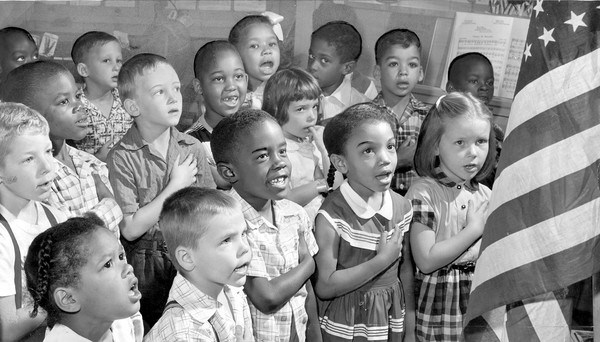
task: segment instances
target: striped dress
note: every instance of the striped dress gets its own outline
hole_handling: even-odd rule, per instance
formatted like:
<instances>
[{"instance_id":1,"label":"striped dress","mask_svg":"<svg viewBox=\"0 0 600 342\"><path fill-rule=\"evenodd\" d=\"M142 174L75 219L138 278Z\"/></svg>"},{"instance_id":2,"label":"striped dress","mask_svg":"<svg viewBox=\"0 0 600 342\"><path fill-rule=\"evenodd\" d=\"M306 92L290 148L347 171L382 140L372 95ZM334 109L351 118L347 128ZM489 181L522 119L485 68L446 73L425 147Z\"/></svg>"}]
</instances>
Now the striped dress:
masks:
<instances>
[{"instance_id":1,"label":"striped dress","mask_svg":"<svg viewBox=\"0 0 600 342\"><path fill-rule=\"evenodd\" d=\"M324 341L402 341L404 333L404 318L405 308L403 291L398 275L398 268L401 259L397 259L391 266L364 285L354 291L330 300L319 300L319 317ZM389 239L393 229L400 229L404 232L408 231L412 215L410 202L392 191L385 192L382 208L378 211L372 210L345 181L341 187L326 198L319 213L325 217L340 237L337 270L351 268L375 257L380 234L387 230Z\"/></svg>"}]
</instances>

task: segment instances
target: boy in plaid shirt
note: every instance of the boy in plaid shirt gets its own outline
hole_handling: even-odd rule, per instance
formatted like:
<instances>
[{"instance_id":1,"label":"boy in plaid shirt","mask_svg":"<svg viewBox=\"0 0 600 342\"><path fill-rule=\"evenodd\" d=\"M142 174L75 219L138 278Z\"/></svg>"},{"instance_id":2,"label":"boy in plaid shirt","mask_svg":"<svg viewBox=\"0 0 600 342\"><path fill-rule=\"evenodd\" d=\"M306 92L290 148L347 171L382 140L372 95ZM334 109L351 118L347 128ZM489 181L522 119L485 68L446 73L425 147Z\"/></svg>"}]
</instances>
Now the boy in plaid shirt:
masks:
<instances>
[{"instance_id":1,"label":"boy in plaid shirt","mask_svg":"<svg viewBox=\"0 0 600 342\"><path fill-rule=\"evenodd\" d=\"M423 80L423 71L420 62L421 44L417 34L407 29L394 29L382 35L376 42L375 53L376 64L374 72L375 77L381 81L381 93L372 101L378 104L384 106L389 114L395 118L397 135L397 141L396 146L398 159L395 173L391 188L402 195L406 194L414 178L418 177L413 167L413 159L420 129L429 107L421 102L411 93L418 82Z\"/></svg>"},{"instance_id":2,"label":"boy in plaid shirt","mask_svg":"<svg viewBox=\"0 0 600 342\"><path fill-rule=\"evenodd\" d=\"M254 109L243 109L233 115L223 118L213 130L211 147L219 174L233 185L230 195L240 202L248 227L248 241L253 254L249 265L245 291L249 299L255 337L257 341L319 341L318 335L306 338L308 322L318 324L312 289L308 280L315 270L315 264L312 256L317 253L318 248L311 230L312 224L305 210L297 204L284 198L289 188L290 163L286 153L286 143L281 127L267 112Z\"/></svg>"}]
</instances>

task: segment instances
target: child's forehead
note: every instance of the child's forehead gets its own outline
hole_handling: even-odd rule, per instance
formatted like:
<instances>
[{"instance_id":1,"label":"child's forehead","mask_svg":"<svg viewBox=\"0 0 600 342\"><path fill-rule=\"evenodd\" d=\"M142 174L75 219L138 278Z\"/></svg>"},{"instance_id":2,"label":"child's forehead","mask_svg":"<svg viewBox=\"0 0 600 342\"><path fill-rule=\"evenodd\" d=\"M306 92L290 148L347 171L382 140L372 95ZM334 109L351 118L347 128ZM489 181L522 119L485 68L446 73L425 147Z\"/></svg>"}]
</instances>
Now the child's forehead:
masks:
<instances>
[{"instance_id":1,"label":"child's forehead","mask_svg":"<svg viewBox=\"0 0 600 342\"><path fill-rule=\"evenodd\" d=\"M33 41L31 41L27 35L21 32L12 32L7 34L0 38L0 43L4 44L8 51L13 51L20 48L24 48L24 47L37 49L37 47Z\"/></svg>"},{"instance_id":2,"label":"child's forehead","mask_svg":"<svg viewBox=\"0 0 600 342\"><path fill-rule=\"evenodd\" d=\"M458 73L459 78L463 73L473 71L472 70L485 68L493 71L490 63L484 58L480 56L474 55L475 56L468 57L458 62L456 66L455 66L457 70L461 71L462 73Z\"/></svg>"},{"instance_id":3,"label":"child's forehead","mask_svg":"<svg viewBox=\"0 0 600 342\"><path fill-rule=\"evenodd\" d=\"M253 23L246 27L245 34L243 34L243 38L247 40L254 39L263 38L268 37L266 38L276 37L274 32L272 26L266 23Z\"/></svg>"},{"instance_id":4,"label":"child's forehead","mask_svg":"<svg viewBox=\"0 0 600 342\"><path fill-rule=\"evenodd\" d=\"M210 73L217 69L232 69L243 68L243 63L240 56L237 52L230 49L225 49L216 52L207 65L205 73Z\"/></svg>"},{"instance_id":5,"label":"child's forehead","mask_svg":"<svg viewBox=\"0 0 600 342\"><path fill-rule=\"evenodd\" d=\"M150 88L159 83L168 82L179 82L179 78L175 70L170 64L161 62L153 66L145 67L142 73L135 75L135 81L139 86L146 87Z\"/></svg>"},{"instance_id":6,"label":"child's forehead","mask_svg":"<svg viewBox=\"0 0 600 342\"><path fill-rule=\"evenodd\" d=\"M386 49L383 54L383 59L395 57L398 58L420 58L420 54L419 49L415 44L411 44L407 46L400 44L390 44Z\"/></svg>"},{"instance_id":7,"label":"child's forehead","mask_svg":"<svg viewBox=\"0 0 600 342\"><path fill-rule=\"evenodd\" d=\"M87 55L97 54L101 54L105 53L109 51L116 51L121 52L121 48L119 43L115 41L109 40L111 41L100 41L93 44L87 52Z\"/></svg>"}]
</instances>

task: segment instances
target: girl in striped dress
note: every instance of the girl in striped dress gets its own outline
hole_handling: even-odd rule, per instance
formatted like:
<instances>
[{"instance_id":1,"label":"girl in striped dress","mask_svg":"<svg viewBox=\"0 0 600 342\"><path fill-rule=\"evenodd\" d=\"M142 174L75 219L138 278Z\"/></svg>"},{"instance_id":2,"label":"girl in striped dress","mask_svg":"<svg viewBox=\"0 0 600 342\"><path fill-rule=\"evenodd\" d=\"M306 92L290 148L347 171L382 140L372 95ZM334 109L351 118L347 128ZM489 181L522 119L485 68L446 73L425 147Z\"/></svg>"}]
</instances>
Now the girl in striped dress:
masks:
<instances>
[{"instance_id":1,"label":"girl in striped dress","mask_svg":"<svg viewBox=\"0 0 600 342\"><path fill-rule=\"evenodd\" d=\"M491 113L484 104L470 94L462 93L451 93L440 98L424 120L417 144L415 155L415 169L422 178L412 184L406 196L412 203L414 212L411 228L412 253L418 270L416 277L417 317L416 328L417 338L422 341L460 341L462 332L462 318L466 311L472 278L479 251L480 238L483 232L490 189L478 182L485 179L495 164L495 141Z\"/></svg>"},{"instance_id":2,"label":"girl in striped dress","mask_svg":"<svg viewBox=\"0 0 600 342\"><path fill-rule=\"evenodd\" d=\"M319 300L319 318L324 341L402 341L404 334L414 335L413 271L407 231L412 215L411 205L408 200L389 190L397 160L393 118L387 115L380 106L369 102L352 106L333 118L326 127L324 133L324 144L330 156L331 164L328 180L331 186L335 169L346 175L346 179L340 187L327 196L316 218L315 235L320 251L315 257L318 272L315 290Z\"/></svg>"}]
</instances>

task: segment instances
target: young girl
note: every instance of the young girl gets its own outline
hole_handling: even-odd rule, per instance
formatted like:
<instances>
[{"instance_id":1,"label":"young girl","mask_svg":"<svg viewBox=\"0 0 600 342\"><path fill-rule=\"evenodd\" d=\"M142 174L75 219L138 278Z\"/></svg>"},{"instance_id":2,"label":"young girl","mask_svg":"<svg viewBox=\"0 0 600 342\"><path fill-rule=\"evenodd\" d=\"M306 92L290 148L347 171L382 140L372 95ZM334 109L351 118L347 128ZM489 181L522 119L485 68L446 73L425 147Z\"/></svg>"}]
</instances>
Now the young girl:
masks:
<instances>
[{"instance_id":1,"label":"young girl","mask_svg":"<svg viewBox=\"0 0 600 342\"><path fill-rule=\"evenodd\" d=\"M280 62L280 54L278 38L274 32L272 24L270 20L267 16L259 15L250 15L243 18L234 25L230 32L228 40L238 49L244 65L245 70L248 75L248 92L245 99L252 108L261 109L262 105L264 88L264 82L272 76L278 69Z\"/></svg>"},{"instance_id":2,"label":"young girl","mask_svg":"<svg viewBox=\"0 0 600 342\"><path fill-rule=\"evenodd\" d=\"M315 256L318 272L315 290L320 299L319 314L324 341L360 341L373 340L402 341L405 332L409 340L413 340L414 322L414 301L412 295L413 274L408 239L404 239L408 231L412 213L409 201L389 190L397 160L392 119L376 104L365 103L352 106L333 118L325 128L324 142L331 159L330 175L334 167L348 178L326 198L316 218L316 238L320 252Z\"/></svg>"},{"instance_id":3,"label":"young girl","mask_svg":"<svg viewBox=\"0 0 600 342\"><path fill-rule=\"evenodd\" d=\"M307 72L299 68L292 68L278 71L266 82L263 109L274 117L282 127L287 144L288 157L293 166L290 181L291 189L288 196L289 199L305 207L310 217L314 220L323 198L320 194L327 192L328 188L321 166L323 162L322 157L327 155L322 139L322 132L317 132L316 123L321 90L315 78Z\"/></svg>"},{"instance_id":4,"label":"young girl","mask_svg":"<svg viewBox=\"0 0 600 342\"><path fill-rule=\"evenodd\" d=\"M129 317L139 311L141 295L137 288L137 279L133 273L133 268L126 262L124 252L117 239L108 229L104 228L102 220L92 214L88 217L72 218L47 230L36 237L31 244L25 265L28 289L34 299L32 316L36 316L40 307L47 312L48 329L44 342L73 341L106 341L119 342L136 340L132 321Z\"/></svg>"},{"instance_id":5,"label":"young girl","mask_svg":"<svg viewBox=\"0 0 600 342\"><path fill-rule=\"evenodd\" d=\"M492 115L485 105L470 94L462 93L451 93L440 98L424 120L417 144L415 158L415 169L422 178L410 187L407 196L412 202L414 213L411 229L411 241L413 256L418 269L416 280L417 310L417 337L424 341L458 341L462 332L462 318L465 313L474 269L479 250L479 241L483 231L490 189L478 182L486 177L493 167L495 162L494 133L492 129Z\"/></svg>"}]
</instances>

